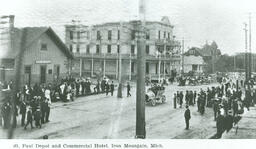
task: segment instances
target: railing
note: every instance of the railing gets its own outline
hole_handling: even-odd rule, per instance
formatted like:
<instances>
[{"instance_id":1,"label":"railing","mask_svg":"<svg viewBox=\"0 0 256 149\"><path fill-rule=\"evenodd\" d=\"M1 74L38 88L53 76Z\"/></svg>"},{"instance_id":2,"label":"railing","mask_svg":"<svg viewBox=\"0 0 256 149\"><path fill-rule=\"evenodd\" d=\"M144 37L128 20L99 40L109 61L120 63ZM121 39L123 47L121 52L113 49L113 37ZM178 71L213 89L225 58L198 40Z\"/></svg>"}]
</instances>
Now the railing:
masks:
<instances>
[{"instance_id":1,"label":"railing","mask_svg":"<svg viewBox=\"0 0 256 149\"><path fill-rule=\"evenodd\" d=\"M111 59L117 59L119 58L119 54L117 53L104 53L106 54L100 53L74 53L74 56L80 58L80 57L85 58L93 58L104 59L102 58ZM177 60L181 59L181 56L177 55L161 55L157 56L153 55L146 55L146 59L149 60L160 60L158 59L165 60ZM124 59L136 59L137 57L137 55L135 54L121 54L121 58Z\"/></svg>"}]
</instances>

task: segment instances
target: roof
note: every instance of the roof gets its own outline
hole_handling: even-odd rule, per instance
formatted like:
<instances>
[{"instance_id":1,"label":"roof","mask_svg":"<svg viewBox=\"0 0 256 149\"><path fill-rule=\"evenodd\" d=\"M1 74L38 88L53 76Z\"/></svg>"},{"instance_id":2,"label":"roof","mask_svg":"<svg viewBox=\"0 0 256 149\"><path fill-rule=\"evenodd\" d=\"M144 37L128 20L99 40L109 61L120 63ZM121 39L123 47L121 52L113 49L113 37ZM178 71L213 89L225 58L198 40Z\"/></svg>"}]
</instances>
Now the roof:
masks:
<instances>
[{"instance_id":1,"label":"roof","mask_svg":"<svg viewBox=\"0 0 256 149\"><path fill-rule=\"evenodd\" d=\"M202 49L195 47L190 48L187 52L184 53L185 56L193 55L198 56L203 56L200 51ZM191 52L192 50L196 51L191 54L190 50Z\"/></svg>"},{"instance_id":2,"label":"roof","mask_svg":"<svg viewBox=\"0 0 256 149\"><path fill-rule=\"evenodd\" d=\"M66 46L61 40L55 32L49 27L26 27L24 28L14 28L14 33L12 37L12 42L13 47L5 54L4 58L14 58L18 55L19 51L21 48L21 44L22 36L25 36L25 41L24 39L22 40L26 42L25 43L25 47L27 47L29 46L39 38L42 34L46 33L51 39L59 48L67 57L72 58L73 58L73 55ZM26 29L26 33L25 35L21 35L23 34Z\"/></svg>"},{"instance_id":3,"label":"roof","mask_svg":"<svg viewBox=\"0 0 256 149\"><path fill-rule=\"evenodd\" d=\"M145 25L157 24L170 27L172 28L175 26L171 25L171 24L168 17L167 16L163 16L165 17L162 17L161 21L148 21L144 22L147 24ZM104 23L93 25L93 27L98 27L113 26L118 26L122 25L120 24L121 22L108 22ZM121 23L126 24L131 24L140 22L140 20L131 20L127 22L128 21L125 21ZM66 25L66 27L69 27L69 25Z\"/></svg>"}]
</instances>

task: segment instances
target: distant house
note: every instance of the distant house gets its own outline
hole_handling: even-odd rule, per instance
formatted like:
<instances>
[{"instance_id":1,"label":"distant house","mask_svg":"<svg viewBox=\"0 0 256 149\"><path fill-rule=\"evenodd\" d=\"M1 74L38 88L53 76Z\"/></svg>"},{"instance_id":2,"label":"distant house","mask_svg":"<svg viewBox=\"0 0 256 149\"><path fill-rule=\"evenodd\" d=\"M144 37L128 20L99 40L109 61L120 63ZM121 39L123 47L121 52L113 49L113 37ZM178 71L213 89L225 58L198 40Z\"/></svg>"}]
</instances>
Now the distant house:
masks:
<instances>
[{"instance_id":1,"label":"distant house","mask_svg":"<svg viewBox=\"0 0 256 149\"><path fill-rule=\"evenodd\" d=\"M184 72L186 73L190 71L199 72L197 73L207 72L211 72L211 73L215 72L215 63L217 62L221 55L221 51L219 50L217 45L215 41L213 41L210 45L207 43L201 48L194 47L190 49L185 53L184 54Z\"/></svg>"},{"instance_id":2,"label":"distant house","mask_svg":"<svg viewBox=\"0 0 256 149\"><path fill-rule=\"evenodd\" d=\"M0 60L1 68L1 81L7 81L14 80L15 75L15 71L17 67L21 67L21 71L20 75L22 84L46 83L54 81L63 76L67 75L69 71L69 67L73 58L73 55L66 46L56 34L50 27L27 27L21 29L15 28L12 36L12 42L11 47L8 48ZM18 56L23 55L22 59L22 63L19 63Z\"/></svg>"},{"instance_id":3,"label":"distant house","mask_svg":"<svg viewBox=\"0 0 256 149\"><path fill-rule=\"evenodd\" d=\"M192 71L196 72L201 73L204 71L205 61L204 62L204 57L201 53L199 48L194 47L188 50L188 51L184 53L184 73L188 73L188 72Z\"/></svg>"}]
</instances>

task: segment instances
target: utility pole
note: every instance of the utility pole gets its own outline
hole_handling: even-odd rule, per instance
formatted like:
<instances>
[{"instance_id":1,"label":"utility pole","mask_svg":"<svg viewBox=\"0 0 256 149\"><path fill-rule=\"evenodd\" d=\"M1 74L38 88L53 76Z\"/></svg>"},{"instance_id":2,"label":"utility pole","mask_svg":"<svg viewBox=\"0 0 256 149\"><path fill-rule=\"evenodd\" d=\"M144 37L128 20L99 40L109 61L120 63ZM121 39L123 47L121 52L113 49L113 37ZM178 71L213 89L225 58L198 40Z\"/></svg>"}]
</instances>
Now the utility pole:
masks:
<instances>
[{"instance_id":1,"label":"utility pole","mask_svg":"<svg viewBox=\"0 0 256 149\"><path fill-rule=\"evenodd\" d=\"M251 79L252 63L251 58L252 53L251 55L251 13L249 13L249 66L248 79Z\"/></svg>"},{"instance_id":2,"label":"utility pole","mask_svg":"<svg viewBox=\"0 0 256 149\"><path fill-rule=\"evenodd\" d=\"M145 47L146 43L145 36L145 0L140 0L139 3L139 9L140 23L138 27L139 33L138 31L138 35L137 46L138 46L137 51L137 76L136 95L136 134L135 138L145 139L146 138L145 117Z\"/></svg>"},{"instance_id":3,"label":"utility pole","mask_svg":"<svg viewBox=\"0 0 256 149\"><path fill-rule=\"evenodd\" d=\"M247 54L247 30L248 32L247 28L247 24L245 22L244 24L245 38L245 75L246 79L245 77L246 81L248 78L248 62L247 57L248 59Z\"/></svg>"},{"instance_id":4,"label":"utility pole","mask_svg":"<svg viewBox=\"0 0 256 149\"><path fill-rule=\"evenodd\" d=\"M234 72L236 72L236 53L234 56Z\"/></svg>"},{"instance_id":5,"label":"utility pole","mask_svg":"<svg viewBox=\"0 0 256 149\"><path fill-rule=\"evenodd\" d=\"M132 70L131 72L132 68L131 70L132 64L131 55L131 51L129 57L129 69L130 67L129 76L129 81L131 81L131 80Z\"/></svg>"},{"instance_id":6,"label":"utility pole","mask_svg":"<svg viewBox=\"0 0 256 149\"><path fill-rule=\"evenodd\" d=\"M166 67L165 69L166 61L166 39L164 39L164 58L163 71L163 77L165 80L165 71Z\"/></svg>"},{"instance_id":7,"label":"utility pole","mask_svg":"<svg viewBox=\"0 0 256 149\"><path fill-rule=\"evenodd\" d=\"M181 52L182 60L182 69L181 73L183 76L184 72L184 54L183 56L184 52L184 36L182 39L182 54Z\"/></svg>"},{"instance_id":8,"label":"utility pole","mask_svg":"<svg viewBox=\"0 0 256 149\"><path fill-rule=\"evenodd\" d=\"M161 79L161 54L162 53L158 52L158 57L159 61L158 66L158 74L159 72L158 79L158 83L160 83Z\"/></svg>"},{"instance_id":9,"label":"utility pole","mask_svg":"<svg viewBox=\"0 0 256 149\"><path fill-rule=\"evenodd\" d=\"M91 67L91 77L93 77L94 65L93 52L92 54Z\"/></svg>"},{"instance_id":10,"label":"utility pole","mask_svg":"<svg viewBox=\"0 0 256 149\"><path fill-rule=\"evenodd\" d=\"M27 33L27 28L23 28L21 36L20 49L18 53L17 57L15 61L15 79L13 95L11 98L11 101L12 107L16 107L15 97L19 90L21 86L21 79L22 65L24 56L26 39ZM10 18L10 31L9 29L10 35L10 50L14 48L13 46L14 42L13 40L14 28L14 17L16 16L11 15ZM13 138L14 130L13 126L14 124L14 118L16 118L16 114L14 108L11 109L11 114L12 116L10 117L12 122L10 127L8 131L8 137L9 139Z\"/></svg>"},{"instance_id":11,"label":"utility pole","mask_svg":"<svg viewBox=\"0 0 256 149\"><path fill-rule=\"evenodd\" d=\"M119 83L117 96L118 98L122 98L122 76L121 78L122 74L122 65L121 50L121 46L122 44L119 45ZM122 33L123 28L123 24L121 21L120 23L120 34ZM120 39L120 43L121 43L121 38ZM122 37L120 35L119 36Z\"/></svg>"}]
</instances>

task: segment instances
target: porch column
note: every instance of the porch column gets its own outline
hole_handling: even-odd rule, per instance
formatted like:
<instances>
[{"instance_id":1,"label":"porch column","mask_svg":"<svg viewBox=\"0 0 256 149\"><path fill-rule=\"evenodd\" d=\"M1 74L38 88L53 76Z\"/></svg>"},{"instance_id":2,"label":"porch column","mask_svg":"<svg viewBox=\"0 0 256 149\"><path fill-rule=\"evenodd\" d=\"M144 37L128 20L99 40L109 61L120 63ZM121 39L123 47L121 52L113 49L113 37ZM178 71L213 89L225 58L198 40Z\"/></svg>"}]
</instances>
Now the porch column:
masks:
<instances>
[{"instance_id":1,"label":"porch column","mask_svg":"<svg viewBox=\"0 0 256 149\"><path fill-rule=\"evenodd\" d=\"M116 79L118 79L118 59L116 59Z\"/></svg>"},{"instance_id":2,"label":"porch column","mask_svg":"<svg viewBox=\"0 0 256 149\"><path fill-rule=\"evenodd\" d=\"M103 76L105 77L106 74L105 73L106 68L105 70L106 67L106 61L105 54L104 52L104 56L103 67Z\"/></svg>"},{"instance_id":3,"label":"porch column","mask_svg":"<svg viewBox=\"0 0 256 149\"><path fill-rule=\"evenodd\" d=\"M81 57L80 59L80 70L79 75L81 78L82 74L82 65L83 61Z\"/></svg>"},{"instance_id":4,"label":"porch column","mask_svg":"<svg viewBox=\"0 0 256 149\"><path fill-rule=\"evenodd\" d=\"M158 71L159 74L158 79L158 83L160 83L161 77L161 71L160 73L161 67L161 61L159 56L159 58Z\"/></svg>"},{"instance_id":5,"label":"porch column","mask_svg":"<svg viewBox=\"0 0 256 149\"><path fill-rule=\"evenodd\" d=\"M93 55L92 53L91 67L91 77L93 77L94 66L94 62Z\"/></svg>"},{"instance_id":6,"label":"porch column","mask_svg":"<svg viewBox=\"0 0 256 149\"><path fill-rule=\"evenodd\" d=\"M129 79L131 82L132 69L131 70L132 65L131 56L131 52L130 55L130 60L129 64L130 66Z\"/></svg>"},{"instance_id":7,"label":"porch column","mask_svg":"<svg viewBox=\"0 0 256 149\"><path fill-rule=\"evenodd\" d=\"M164 70L163 75L165 79L165 65L166 63L164 59L163 70Z\"/></svg>"}]
</instances>

